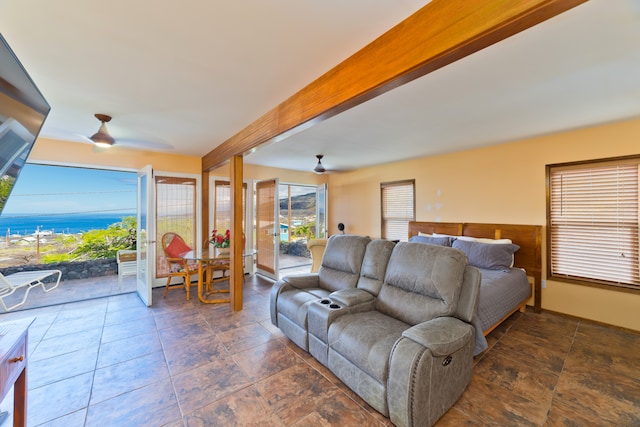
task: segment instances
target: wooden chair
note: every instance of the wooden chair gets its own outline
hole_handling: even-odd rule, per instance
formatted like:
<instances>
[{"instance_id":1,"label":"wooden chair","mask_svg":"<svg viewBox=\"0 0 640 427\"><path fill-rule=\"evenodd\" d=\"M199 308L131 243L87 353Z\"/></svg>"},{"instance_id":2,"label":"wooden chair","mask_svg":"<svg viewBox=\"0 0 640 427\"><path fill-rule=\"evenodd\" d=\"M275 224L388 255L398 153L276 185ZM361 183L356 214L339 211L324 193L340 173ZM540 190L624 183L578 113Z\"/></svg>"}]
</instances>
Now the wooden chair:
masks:
<instances>
[{"instance_id":1,"label":"wooden chair","mask_svg":"<svg viewBox=\"0 0 640 427\"><path fill-rule=\"evenodd\" d=\"M189 263L184 259L179 256L192 250L184 241L181 236L173 232L168 232L163 235L161 240L164 253L169 269L164 295L165 299L169 288L184 288L186 291L186 299L189 300L190 298L191 276L198 273L197 263ZM171 280L175 277L182 278L182 284L177 284L171 285Z\"/></svg>"}]
</instances>

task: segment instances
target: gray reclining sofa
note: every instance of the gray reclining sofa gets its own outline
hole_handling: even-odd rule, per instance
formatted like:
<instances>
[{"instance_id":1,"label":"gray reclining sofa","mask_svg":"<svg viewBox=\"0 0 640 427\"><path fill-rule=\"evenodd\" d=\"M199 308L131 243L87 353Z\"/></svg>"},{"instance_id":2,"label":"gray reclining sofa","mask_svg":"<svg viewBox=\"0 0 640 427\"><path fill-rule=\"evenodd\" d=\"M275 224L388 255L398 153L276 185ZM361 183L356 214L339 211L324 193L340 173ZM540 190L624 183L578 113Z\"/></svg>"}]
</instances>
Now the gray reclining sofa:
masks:
<instances>
[{"instance_id":1,"label":"gray reclining sofa","mask_svg":"<svg viewBox=\"0 0 640 427\"><path fill-rule=\"evenodd\" d=\"M389 418L397 426L430 426L453 405L465 389L470 379L473 359L474 331L471 323L476 311L480 286L480 271L468 265L463 252L451 248L411 242L395 244L389 241L349 235L334 235L328 241L319 272L286 277L275 283L272 289L270 306L272 323L281 329L285 335L332 371L344 383L375 409Z\"/></svg>"}]
</instances>

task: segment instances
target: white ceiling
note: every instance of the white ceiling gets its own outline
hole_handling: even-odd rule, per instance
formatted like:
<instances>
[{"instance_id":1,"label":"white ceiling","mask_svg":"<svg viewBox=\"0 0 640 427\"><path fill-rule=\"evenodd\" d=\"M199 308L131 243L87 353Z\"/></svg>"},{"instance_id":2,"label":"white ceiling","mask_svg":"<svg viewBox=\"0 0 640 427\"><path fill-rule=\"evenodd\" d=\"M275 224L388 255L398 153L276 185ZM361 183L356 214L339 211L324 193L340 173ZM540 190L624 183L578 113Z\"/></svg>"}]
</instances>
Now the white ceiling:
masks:
<instances>
[{"instance_id":1,"label":"white ceiling","mask_svg":"<svg viewBox=\"0 0 640 427\"><path fill-rule=\"evenodd\" d=\"M155 2L75 0L0 0L0 30L53 108L40 136L83 142L100 127L93 113L104 113L114 116L108 130L121 144L190 155L202 156L428 2L424 1L327 0L322 2L272 0ZM342 170L505 142L574 128L640 116L640 0L592 0L557 17L288 138L265 146L245 158L245 162L310 171L316 164L315 154L324 154L323 164L329 169Z\"/></svg>"}]
</instances>

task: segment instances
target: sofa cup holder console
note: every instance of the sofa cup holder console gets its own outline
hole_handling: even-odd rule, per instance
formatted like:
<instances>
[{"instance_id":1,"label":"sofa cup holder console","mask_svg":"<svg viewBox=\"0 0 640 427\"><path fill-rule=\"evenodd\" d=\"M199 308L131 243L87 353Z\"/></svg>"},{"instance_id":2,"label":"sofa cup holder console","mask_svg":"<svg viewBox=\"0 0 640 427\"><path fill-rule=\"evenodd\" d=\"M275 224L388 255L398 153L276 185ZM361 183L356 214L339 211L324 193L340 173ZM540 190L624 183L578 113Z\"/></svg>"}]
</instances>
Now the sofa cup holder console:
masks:
<instances>
[{"instance_id":1,"label":"sofa cup holder console","mask_svg":"<svg viewBox=\"0 0 640 427\"><path fill-rule=\"evenodd\" d=\"M327 306L331 309L340 309L341 307L340 305L335 303L329 299L321 299L319 302L319 303Z\"/></svg>"}]
</instances>

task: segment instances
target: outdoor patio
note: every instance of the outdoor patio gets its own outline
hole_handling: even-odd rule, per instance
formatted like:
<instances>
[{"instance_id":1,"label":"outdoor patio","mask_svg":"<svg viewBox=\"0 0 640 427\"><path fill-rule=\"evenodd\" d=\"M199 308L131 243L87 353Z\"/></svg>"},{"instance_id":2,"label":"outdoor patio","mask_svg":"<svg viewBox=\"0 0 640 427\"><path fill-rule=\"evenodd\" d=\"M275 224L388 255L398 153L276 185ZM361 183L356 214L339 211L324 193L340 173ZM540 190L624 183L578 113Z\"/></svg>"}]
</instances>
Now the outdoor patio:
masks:
<instances>
[{"instance_id":1,"label":"outdoor patio","mask_svg":"<svg viewBox=\"0 0 640 427\"><path fill-rule=\"evenodd\" d=\"M25 310L94 299L128 293L135 292L136 288L136 276L124 276L121 289L118 287L118 275L110 275L86 279L66 280L63 276L59 286L47 294L38 286L31 290L25 304L11 311L15 312ZM280 277L293 274L310 272L311 260L307 258L280 254ZM23 288L5 299L8 306L20 301L25 293ZM8 312L0 306L0 315Z\"/></svg>"}]
</instances>

